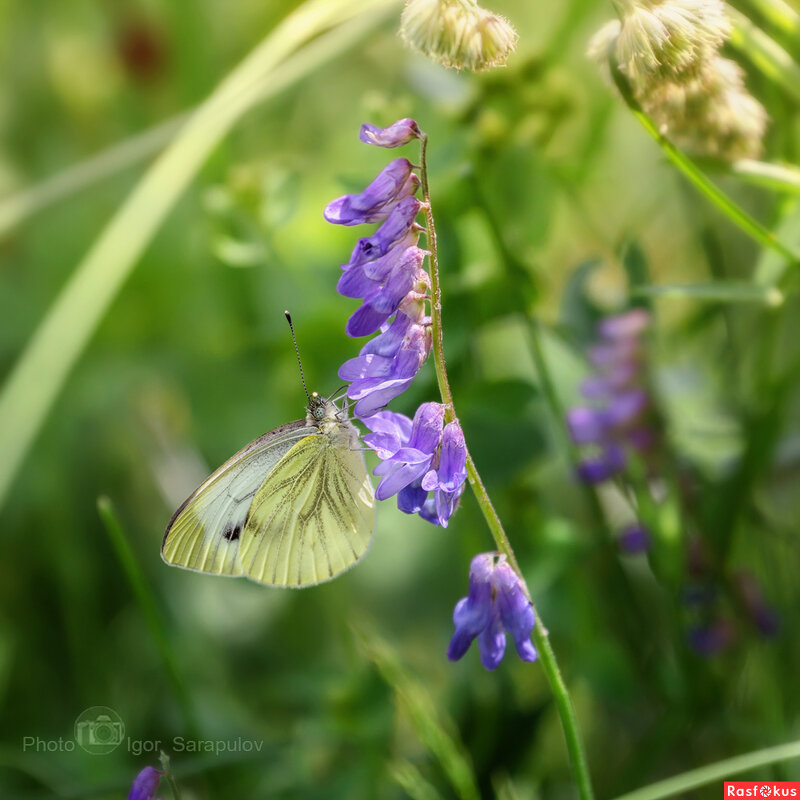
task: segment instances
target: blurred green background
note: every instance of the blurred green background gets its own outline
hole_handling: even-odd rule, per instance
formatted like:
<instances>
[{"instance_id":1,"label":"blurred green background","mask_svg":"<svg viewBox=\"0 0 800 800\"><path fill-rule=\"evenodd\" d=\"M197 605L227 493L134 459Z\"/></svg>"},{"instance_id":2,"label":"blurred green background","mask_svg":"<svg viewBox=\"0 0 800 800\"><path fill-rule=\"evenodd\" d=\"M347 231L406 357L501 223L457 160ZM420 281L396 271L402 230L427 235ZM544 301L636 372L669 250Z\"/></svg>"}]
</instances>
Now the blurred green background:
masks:
<instances>
[{"instance_id":1,"label":"blurred green background","mask_svg":"<svg viewBox=\"0 0 800 800\"><path fill-rule=\"evenodd\" d=\"M297 593L170 570L158 556L164 525L183 498L214 468L251 439L304 413L304 397L282 311L292 310L309 387L327 395L339 385L336 369L362 345L343 334L355 302L336 295L335 282L360 230L334 228L321 219L325 203L365 185L389 158L357 141L359 125L413 116L430 136L429 167L441 248L446 354L466 439L510 536L573 693L599 798L706 763L798 737L797 522L800 517L797 301L778 307L657 300L651 366L676 471L664 477L666 527L676 539L727 537L715 577L752 569L781 618L780 634L766 640L732 607L735 644L711 658L698 657L685 643L691 612L682 601L682 573L665 580L644 556L624 557L603 537L560 445L559 426L545 400L530 348L533 317L562 402L574 401L595 319L625 306L631 285L705 283L715 278L748 279L763 254L686 185L584 57L588 37L613 12L609 3L491 0L520 30L519 48L507 68L479 76L449 72L404 49L396 36L399 5L369 35L246 115L212 155L146 250L65 384L4 502L0 567L0 796L123 798L136 772L158 754L138 753L134 741L161 741L187 798L574 797L562 734L542 671L509 655L494 675L484 672L473 650L457 665L446 662L453 604L466 593L469 559L494 545L470 493L446 531L399 513L391 500L382 504L374 545L362 565L333 583ZM274 0L132 0L43 3L1 0L0 28L0 203L12 202L23 190L196 105L297 3ZM141 159L100 182L73 192L0 235L0 359L6 376L84 254L148 166ZM72 740L75 718L92 705L116 710L130 739L109 755L23 746L24 737ZM747 81L773 118L766 147L771 158L793 160L800 142L796 103L754 72ZM721 185L758 218L800 240L793 202L721 175ZM261 753L175 753L175 738L264 741ZM98 496L110 497L135 565L130 573L97 513ZM418 403L438 397L431 363L392 408L412 415ZM618 495L606 503L612 529L626 515ZM757 773L770 778L799 776L790 764ZM672 490L682 480L692 487L680 512ZM130 574L143 576L144 606L136 597ZM719 784L690 796L718 797Z\"/></svg>"}]
</instances>

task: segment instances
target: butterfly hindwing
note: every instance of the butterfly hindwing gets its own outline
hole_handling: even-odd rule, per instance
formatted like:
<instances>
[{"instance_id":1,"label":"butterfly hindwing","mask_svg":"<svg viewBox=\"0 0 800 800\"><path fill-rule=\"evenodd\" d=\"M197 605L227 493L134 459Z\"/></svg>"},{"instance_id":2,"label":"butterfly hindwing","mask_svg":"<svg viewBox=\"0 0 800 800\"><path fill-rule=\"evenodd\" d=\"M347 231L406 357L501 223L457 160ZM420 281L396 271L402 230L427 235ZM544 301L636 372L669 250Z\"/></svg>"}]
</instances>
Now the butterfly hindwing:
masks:
<instances>
[{"instance_id":1,"label":"butterfly hindwing","mask_svg":"<svg viewBox=\"0 0 800 800\"><path fill-rule=\"evenodd\" d=\"M341 423L328 433L303 438L292 447L275 467L255 494L241 538L239 559L243 572L252 579L269 585L296 587L308 586L332 579L358 562L368 549L375 524L376 513L374 495L361 452L351 447L357 440L357 431L348 423Z\"/></svg>"},{"instance_id":2,"label":"butterfly hindwing","mask_svg":"<svg viewBox=\"0 0 800 800\"><path fill-rule=\"evenodd\" d=\"M168 524L162 546L162 557L167 563L193 570L215 574L236 576L243 574L238 556L241 538L253 499L266 476L296 443L317 430L301 420L277 428L249 444L212 474L180 507Z\"/></svg>"}]
</instances>

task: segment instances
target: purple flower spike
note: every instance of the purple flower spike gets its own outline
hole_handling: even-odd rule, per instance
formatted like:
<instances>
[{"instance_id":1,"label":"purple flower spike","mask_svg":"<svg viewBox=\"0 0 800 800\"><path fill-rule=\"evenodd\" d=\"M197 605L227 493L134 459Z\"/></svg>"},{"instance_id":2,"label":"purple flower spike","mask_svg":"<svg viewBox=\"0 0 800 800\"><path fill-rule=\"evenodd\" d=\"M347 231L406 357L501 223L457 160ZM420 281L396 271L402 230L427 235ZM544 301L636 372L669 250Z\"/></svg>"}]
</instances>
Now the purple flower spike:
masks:
<instances>
[{"instance_id":1,"label":"purple flower spike","mask_svg":"<svg viewBox=\"0 0 800 800\"><path fill-rule=\"evenodd\" d=\"M128 796L128 800L153 800L161 777L164 773L148 765L138 774L134 781Z\"/></svg>"},{"instance_id":2,"label":"purple flower spike","mask_svg":"<svg viewBox=\"0 0 800 800\"><path fill-rule=\"evenodd\" d=\"M345 195L329 203L324 210L324 217L328 222L349 226L385 220L398 201L414 194L419 186L419 179L412 172L413 166L406 158L399 158L389 163L362 193Z\"/></svg>"},{"instance_id":3,"label":"purple flower spike","mask_svg":"<svg viewBox=\"0 0 800 800\"><path fill-rule=\"evenodd\" d=\"M459 660L467 651L472 641L477 638L483 666L488 670L494 670L502 660L506 649L506 631L512 635L518 654L523 661L534 662L538 656L529 638L535 623L534 611L524 592L519 576L506 562L506 555L499 555L495 564L495 554L487 553L473 557L470 568L469 592L467 597L460 600L455 606L453 621L456 629L449 646L447 656L452 661Z\"/></svg>"},{"instance_id":4,"label":"purple flower spike","mask_svg":"<svg viewBox=\"0 0 800 800\"><path fill-rule=\"evenodd\" d=\"M360 138L362 142L386 148L394 148L405 144L416 138L422 138L422 134L416 122L409 118L404 118L383 129L366 123L361 126Z\"/></svg>"}]
</instances>

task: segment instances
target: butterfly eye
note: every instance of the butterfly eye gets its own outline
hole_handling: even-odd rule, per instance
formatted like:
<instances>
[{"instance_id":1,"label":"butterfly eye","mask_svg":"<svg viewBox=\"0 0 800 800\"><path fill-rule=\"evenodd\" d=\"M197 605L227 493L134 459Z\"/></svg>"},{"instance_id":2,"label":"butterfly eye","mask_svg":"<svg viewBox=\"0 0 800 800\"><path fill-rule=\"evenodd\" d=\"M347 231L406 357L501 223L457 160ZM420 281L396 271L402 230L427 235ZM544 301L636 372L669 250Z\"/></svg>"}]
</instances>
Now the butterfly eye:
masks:
<instances>
[{"instance_id":1,"label":"butterfly eye","mask_svg":"<svg viewBox=\"0 0 800 800\"><path fill-rule=\"evenodd\" d=\"M325 415L325 411L324 407L320 406L315 406L311 412L313 417L317 420L322 420Z\"/></svg>"}]
</instances>

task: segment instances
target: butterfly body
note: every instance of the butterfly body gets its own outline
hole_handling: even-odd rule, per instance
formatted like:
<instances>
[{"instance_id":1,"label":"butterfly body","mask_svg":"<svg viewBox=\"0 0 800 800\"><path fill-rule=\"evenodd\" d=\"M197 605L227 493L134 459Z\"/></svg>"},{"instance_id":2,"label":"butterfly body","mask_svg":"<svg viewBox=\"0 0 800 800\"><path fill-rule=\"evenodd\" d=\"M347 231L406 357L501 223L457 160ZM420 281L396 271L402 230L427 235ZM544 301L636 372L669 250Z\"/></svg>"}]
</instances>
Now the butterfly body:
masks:
<instances>
[{"instance_id":1,"label":"butterfly body","mask_svg":"<svg viewBox=\"0 0 800 800\"><path fill-rule=\"evenodd\" d=\"M255 440L221 466L180 506L166 528L161 555L168 564L211 574L246 577L266 585L298 588L330 580L357 563L368 549L375 525L375 497L359 447L359 432L335 404L314 394L310 399L306 418L280 427Z\"/></svg>"}]
</instances>

